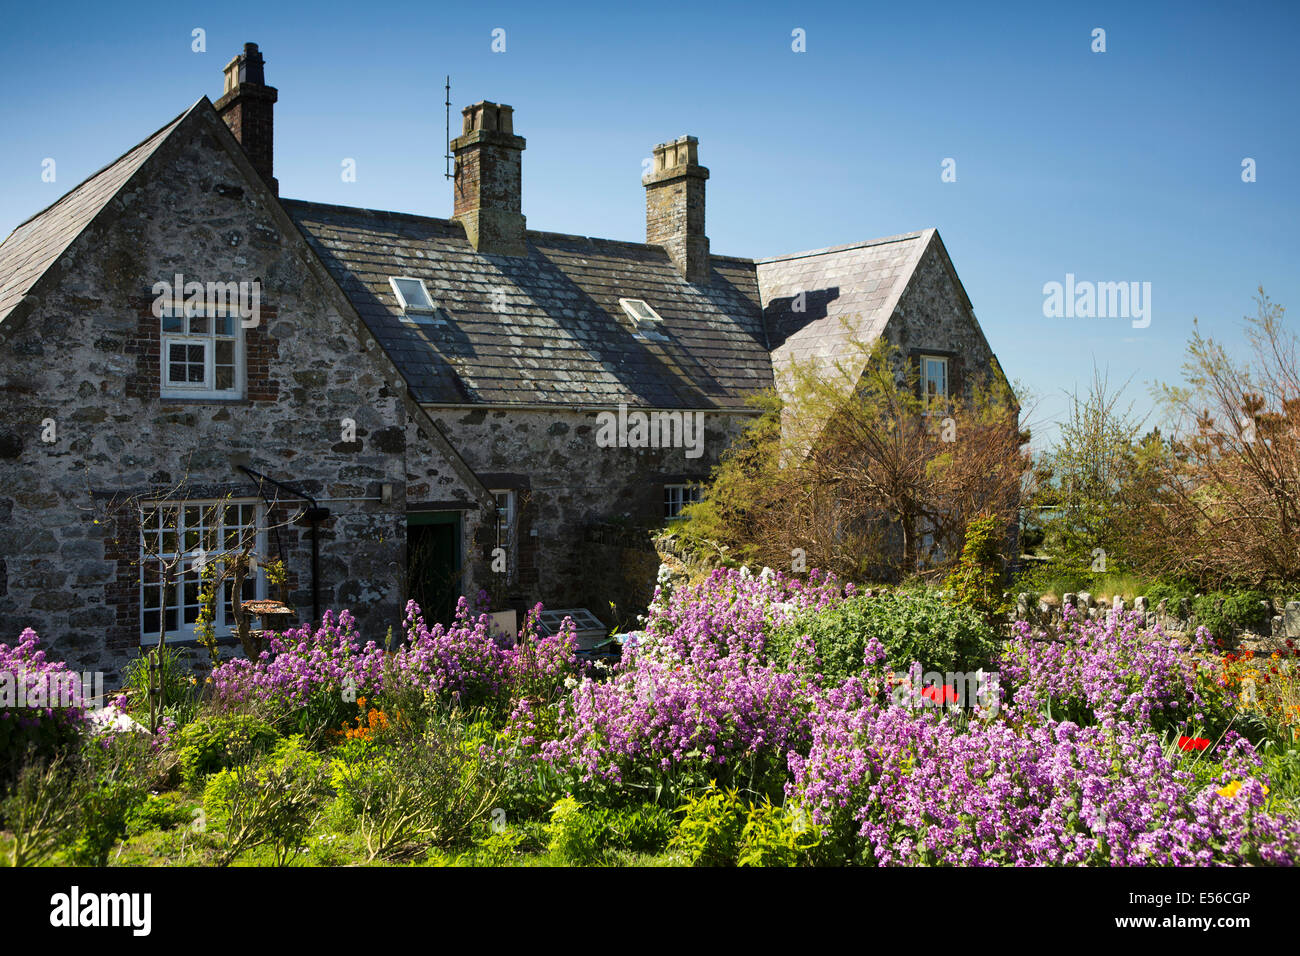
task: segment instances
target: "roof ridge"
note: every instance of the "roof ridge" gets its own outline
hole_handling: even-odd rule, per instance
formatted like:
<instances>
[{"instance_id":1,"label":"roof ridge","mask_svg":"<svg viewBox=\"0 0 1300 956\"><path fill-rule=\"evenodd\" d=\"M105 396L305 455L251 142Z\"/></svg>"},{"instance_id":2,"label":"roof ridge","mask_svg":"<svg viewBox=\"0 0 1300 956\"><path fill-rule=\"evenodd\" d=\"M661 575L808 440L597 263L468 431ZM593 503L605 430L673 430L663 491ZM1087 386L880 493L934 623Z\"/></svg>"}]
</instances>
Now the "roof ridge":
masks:
<instances>
[{"instance_id":1,"label":"roof ridge","mask_svg":"<svg viewBox=\"0 0 1300 956\"><path fill-rule=\"evenodd\" d=\"M812 250L784 254L752 260L757 264L763 264L849 251L855 249L913 240L922 238L926 233L932 231L934 227L927 227L926 229L874 239L860 241Z\"/></svg>"},{"instance_id":2,"label":"roof ridge","mask_svg":"<svg viewBox=\"0 0 1300 956\"><path fill-rule=\"evenodd\" d=\"M343 213L376 217L384 217L439 224L449 227L460 225L456 220L396 210L384 210L299 199L281 199L289 207L314 207L337 210ZM526 236L541 239L563 240L619 246L641 250L662 248L659 244L573 233L565 233L548 230L526 229ZM749 257L733 256L711 253L711 259L737 262L752 265L757 261Z\"/></svg>"}]
</instances>

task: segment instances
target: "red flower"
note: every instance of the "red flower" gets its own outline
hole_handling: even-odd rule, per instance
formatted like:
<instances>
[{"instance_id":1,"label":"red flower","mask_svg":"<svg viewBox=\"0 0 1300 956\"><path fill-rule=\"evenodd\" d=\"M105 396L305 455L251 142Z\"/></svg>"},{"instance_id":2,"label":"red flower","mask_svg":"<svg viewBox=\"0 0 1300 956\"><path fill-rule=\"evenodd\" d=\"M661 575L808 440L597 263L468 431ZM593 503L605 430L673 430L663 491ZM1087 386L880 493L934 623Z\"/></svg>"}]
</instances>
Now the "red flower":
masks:
<instances>
[{"instance_id":1,"label":"red flower","mask_svg":"<svg viewBox=\"0 0 1300 956\"><path fill-rule=\"evenodd\" d=\"M922 689L922 696L938 704L957 703L958 698L956 688L945 685L937 685L928 687Z\"/></svg>"},{"instance_id":2,"label":"red flower","mask_svg":"<svg viewBox=\"0 0 1300 956\"><path fill-rule=\"evenodd\" d=\"M1195 738L1184 736L1180 736L1178 745L1180 750L1185 751L1202 751L1208 747L1211 741L1203 738Z\"/></svg>"}]
</instances>

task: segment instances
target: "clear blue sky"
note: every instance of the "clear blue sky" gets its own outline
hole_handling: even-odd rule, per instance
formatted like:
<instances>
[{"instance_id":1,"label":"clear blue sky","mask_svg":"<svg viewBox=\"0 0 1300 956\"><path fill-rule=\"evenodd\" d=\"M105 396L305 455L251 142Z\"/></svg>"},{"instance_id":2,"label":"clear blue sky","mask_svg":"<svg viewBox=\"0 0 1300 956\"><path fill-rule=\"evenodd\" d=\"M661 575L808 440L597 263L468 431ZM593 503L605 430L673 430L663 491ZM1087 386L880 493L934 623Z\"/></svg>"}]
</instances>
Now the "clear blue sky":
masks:
<instances>
[{"instance_id":1,"label":"clear blue sky","mask_svg":"<svg viewBox=\"0 0 1300 956\"><path fill-rule=\"evenodd\" d=\"M10 5L1 41L0 231L4 233L201 97L221 94L221 68L248 40L259 43L280 96L276 111L276 171L283 196L448 217L452 190L443 176L443 77L452 74L453 129L463 105L485 98L514 105L517 132L526 137L523 205L531 228L634 240L644 239L642 164L652 145L686 132L700 137L701 161L709 167L708 231L715 253L760 257L937 226L1007 374L1043 394L1040 421L1060 414L1063 390L1088 380L1094 359L1145 404L1145 383L1176 378L1194 315L1213 334L1235 340L1257 285L1300 317L1300 150L1295 69L1300 5L1283 3L1051 4L539 4L310 3ZM1042 286L1068 273L1082 280L1151 282L1151 325L1137 330L1125 319L1044 318ZM44 158L57 161L57 183L40 181ZM955 159L957 182L940 182L943 159ZM343 159L356 159L357 182L340 180ZM1092 30L1106 29L1106 53L1092 53ZM1241 181L1244 157L1257 162L1257 182ZM207 53L190 50L195 27L205 29ZM806 53L791 51L794 28L806 30ZM495 28L505 29L506 52L490 50Z\"/></svg>"}]
</instances>

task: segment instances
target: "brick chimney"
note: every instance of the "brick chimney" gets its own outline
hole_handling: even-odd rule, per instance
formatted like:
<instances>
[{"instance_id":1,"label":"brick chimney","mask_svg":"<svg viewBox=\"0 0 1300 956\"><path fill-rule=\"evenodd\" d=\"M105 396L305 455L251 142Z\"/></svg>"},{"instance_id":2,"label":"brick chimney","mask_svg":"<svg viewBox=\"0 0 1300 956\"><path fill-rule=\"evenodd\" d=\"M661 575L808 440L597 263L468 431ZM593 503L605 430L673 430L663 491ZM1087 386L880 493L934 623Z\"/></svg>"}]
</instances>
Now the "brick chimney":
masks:
<instances>
[{"instance_id":1,"label":"brick chimney","mask_svg":"<svg viewBox=\"0 0 1300 956\"><path fill-rule=\"evenodd\" d=\"M698 164L698 139L686 135L654 147L654 168L642 178L646 191L646 243L663 246L687 281L699 285L708 285L710 272L709 241L705 233L705 184L710 170Z\"/></svg>"},{"instance_id":2,"label":"brick chimney","mask_svg":"<svg viewBox=\"0 0 1300 956\"><path fill-rule=\"evenodd\" d=\"M449 144L455 157L453 219L461 222L473 247L483 254L521 256L527 255L525 240L525 218L521 211L522 152L525 148L525 139L513 133L513 107L482 101L463 109L463 133Z\"/></svg>"},{"instance_id":3,"label":"brick chimney","mask_svg":"<svg viewBox=\"0 0 1300 956\"><path fill-rule=\"evenodd\" d=\"M224 93L213 105L244 149L253 167L266 182L274 193L278 196L278 182L273 174L273 107L278 97L278 90L265 84L263 57L255 43L245 43L243 52L232 59L224 69L225 78Z\"/></svg>"}]
</instances>

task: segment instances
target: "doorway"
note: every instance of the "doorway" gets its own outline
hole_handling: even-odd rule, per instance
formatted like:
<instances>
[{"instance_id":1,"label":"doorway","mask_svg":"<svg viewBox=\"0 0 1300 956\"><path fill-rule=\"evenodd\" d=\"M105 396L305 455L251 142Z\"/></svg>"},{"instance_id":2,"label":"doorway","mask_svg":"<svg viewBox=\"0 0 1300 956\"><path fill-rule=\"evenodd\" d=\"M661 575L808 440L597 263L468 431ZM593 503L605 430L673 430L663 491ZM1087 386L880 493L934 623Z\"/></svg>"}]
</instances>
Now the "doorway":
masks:
<instances>
[{"instance_id":1,"label":"doorway","mask_svg":"<svg viewBox=\"0 0 1300 956\"><path fill-rule=\"evenodd\" d=\"M435 623L451 624L460 594L460 580L462 571L461 538L461 513L457 511L419 512L408 514L407 557L407 592L409 599L416 601L422 611L426 625L431 627Z\"/></svg>"}]
</instances>

